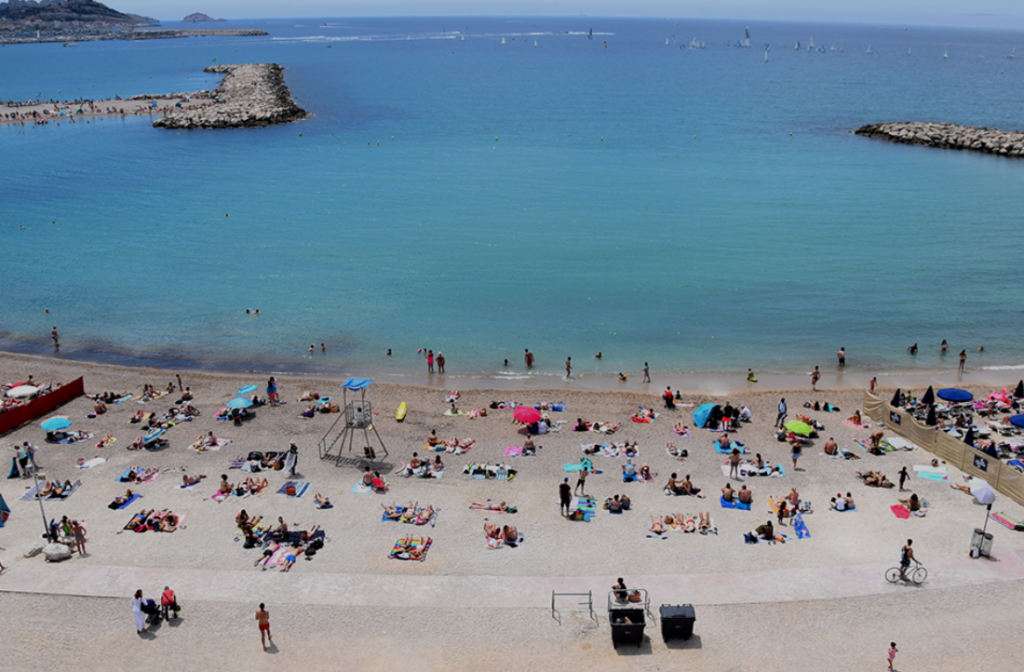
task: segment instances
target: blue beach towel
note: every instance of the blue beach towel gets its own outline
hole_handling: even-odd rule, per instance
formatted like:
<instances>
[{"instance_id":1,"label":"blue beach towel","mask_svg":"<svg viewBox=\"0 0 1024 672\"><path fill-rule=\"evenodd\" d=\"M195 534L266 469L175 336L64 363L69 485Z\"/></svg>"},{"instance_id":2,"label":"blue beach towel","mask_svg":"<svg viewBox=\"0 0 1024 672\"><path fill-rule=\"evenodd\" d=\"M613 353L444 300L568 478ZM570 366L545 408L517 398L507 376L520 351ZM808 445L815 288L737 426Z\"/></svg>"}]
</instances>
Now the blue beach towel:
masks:
<instances>
[{"instance_id":1,"label":"blue beach towel","mask_svg":"<svg viewBox=\"0 0 1024 672\"><path fill-rule=\"evenodd\" d=\"M751 504L746 504L736 500L729 502L724 499L724 497L720 497L720 501L722 508L728 508L751 511Z\"/></svg>"},{"instance_id":2,"label":"blue beach towel","mask_svg":"<svg viewBox=\"0 0 1024 672\"><path fill-rule=\"evenodd\" d=\"M793 520L793 529L796 534L798 539L809 539L811 536L802 518L802 514L797 514Z\"/></svg>"},{"instance_id":3,"label":"blue beach towel","mask_svg":"<svg viewBox=\"0 0 1024 672\"><path fill-rule=\"evenodd\" d=\"M134 502L142 496L140 494L136 493L128 500L124 503L118 507L118 510L122 510L130 506Z\"/></svg>"}]
</instances>

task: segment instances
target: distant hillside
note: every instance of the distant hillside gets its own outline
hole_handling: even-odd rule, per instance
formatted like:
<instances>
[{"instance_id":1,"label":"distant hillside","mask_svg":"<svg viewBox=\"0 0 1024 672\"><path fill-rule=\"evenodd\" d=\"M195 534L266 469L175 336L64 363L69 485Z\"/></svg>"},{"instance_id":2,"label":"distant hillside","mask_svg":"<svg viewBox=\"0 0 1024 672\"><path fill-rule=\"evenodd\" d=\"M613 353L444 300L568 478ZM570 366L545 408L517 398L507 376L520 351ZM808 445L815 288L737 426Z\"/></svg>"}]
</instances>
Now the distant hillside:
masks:
<instances>
[{"instance_id":1,"label":"distant hillside","mask_svg":"<svg viewBox=\"0 0 1024 672\"><path fill-rule=\"evenodd\" d=\"M0 6L0 22L7 23L56 24L66 23L108 25L149 25L146 21L120 12L93 0L64 0L59 2L54 0L10 0Z\"/></svg>"},{"instance_id":2,"label":"distant hillside","mask_svg":"<svg viewBox=\"0 0 1024 672\"><path fill-rule=\"evenodd\" d=\"M224 19L215 19L205 14L196 12L187 16L182 19L183 22L201 22L224 21Z\"/></svg>"}]
</instances>

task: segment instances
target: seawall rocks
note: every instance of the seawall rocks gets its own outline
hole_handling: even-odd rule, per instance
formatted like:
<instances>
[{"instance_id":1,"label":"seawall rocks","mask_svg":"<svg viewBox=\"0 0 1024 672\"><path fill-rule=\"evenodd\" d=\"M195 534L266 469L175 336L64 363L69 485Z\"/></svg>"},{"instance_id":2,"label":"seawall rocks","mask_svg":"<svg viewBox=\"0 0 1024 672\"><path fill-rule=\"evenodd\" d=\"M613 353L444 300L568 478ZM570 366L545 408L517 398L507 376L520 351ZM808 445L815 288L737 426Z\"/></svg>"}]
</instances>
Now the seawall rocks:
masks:
<instances>
[{"instance_id":1,"label":"seawall rocks","mask_svg":"<svg viewBox=\"0 0 1024 672\"><path fill-rule=\"evenodd\" d=\"M865 125L853 131L859 135L882 139L897 143L922 145L939 148L972 151L1019 158L1024 157L1024 133L994 130L983 127L971 127L948 123L918 122L895 122Z\"/></svg>"}]
</instances>

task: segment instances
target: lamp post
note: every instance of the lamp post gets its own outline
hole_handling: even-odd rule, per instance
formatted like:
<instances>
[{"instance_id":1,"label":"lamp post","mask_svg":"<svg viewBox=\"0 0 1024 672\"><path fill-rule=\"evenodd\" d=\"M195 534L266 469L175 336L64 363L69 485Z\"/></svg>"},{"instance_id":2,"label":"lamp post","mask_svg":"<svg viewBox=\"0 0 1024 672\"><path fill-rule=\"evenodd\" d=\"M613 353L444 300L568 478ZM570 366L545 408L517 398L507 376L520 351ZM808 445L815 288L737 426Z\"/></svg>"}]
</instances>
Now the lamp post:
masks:
<instances>
[{"instance_id":1,"label":"lamp post","mask_svg":"<svg viewBox=\"0 0 1024 672\"><path fill-rule=\"evenodd\" d=\"M42 498L38 496L39 490L39 485L38 470L33 468L33 476L36 488L36 499L38 500L44 526L44 537L52 543L57 541L51 537L50 530L47 521Z\"/></svg>"}]
</instances>

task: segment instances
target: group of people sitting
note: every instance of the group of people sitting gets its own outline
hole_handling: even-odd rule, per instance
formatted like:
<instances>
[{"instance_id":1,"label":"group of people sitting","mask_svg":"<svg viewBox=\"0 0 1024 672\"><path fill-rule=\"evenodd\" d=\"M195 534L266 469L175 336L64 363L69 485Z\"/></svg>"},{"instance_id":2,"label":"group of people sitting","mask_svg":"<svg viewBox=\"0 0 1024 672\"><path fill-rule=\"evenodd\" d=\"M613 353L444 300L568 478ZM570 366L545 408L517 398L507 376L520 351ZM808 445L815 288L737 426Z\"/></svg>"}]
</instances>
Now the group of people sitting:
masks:
<instances>
[{"instance_id":1,"label":"group of people sitting","mask_svg":"<svg viewBox=\"0 0 1024 672\"><path fill-rule=\"evenodd\" d=\"M749 544L758 543L758 541L767 541L774 544L777 541L784 541L784 539L777 539L775 533L774 526L771 520L767 520L765 524L759 526L751 532L744 534L745 542Z\"/></svg>"},{"instance_id":2,"label":"group of people sitting","mask_svg":"<svg viewBox=\"0 0 1024 672\"><path fill-rule=\"evenodd\" d=\"M654 480L654 475L648 463L642 464L638 471L631 457L622 465L622 474L623 482L630 482L637 481L646 482Z\"/></svg>"},{"instance_id":3,"label":"group of people sitting","mask_svg":"<svg viewBox=\"0 0 1024 672\"><path fill-rule=\"evenodd\" d=\"M269 486L269 482L267 478L258 478L248 477L236 484L230 483L226 474L222 474L220 484L216 494L228 496L233 494L240 497L257 494L261 492Z\"/></svg>"},{"instance_id":4,"label":"group of people sitting","mask_svg":"<svg viewBox=\"0 0 1024 672\"><path fill-rule=\"evenodd\" d=\"M675 495L680 495L695 496L702 499L705 496L700 494L701 490L693 485L688 474L681 480L679 480L676 473L672 473L664 489L666 494Z\"/></svg>"},{"instance_id":5,"label":"group of people sitting","mask_svg":"<svg viewBox=\"0 0 1024 672\"><path fill-rule=\"evenodd\" d=\"M469 438L460 440L454 436L449 437L446 441L442 441L438 437L435 429L432 429L427 440L427 445L432 450L451 453L458 455L466 453L475 445L475 440Z\"/></svg>"},{"instance_id":6,"label":"group of people sitting","mask_svg":"<svg viewBox=\"0 0 1024 672\"><path fill-rule=\"evenodd\" d=\"M624 495L616 495L606 498L603 506L611 513L621 513L622 511L629 510L631 506L631 500L627 495L623 494Z\"/></svg>"},{"instance_id":7,"label":"group of people sitting","mask_svg":"<svg viewBox=\"0 0 1024 672\"><path fill-rule=\"evenodd\" d=\"M744 483L738 491L732 488L731 483L727 483L721 490L721 500L728 503L733 503L737 502L748 505L752 503L752 492Z\"/></svg>"},{"instance_id":8,"label":"group of people sitting","mask_svg":"<svg viewBox=\"0 0 1024 672\"><path fill-rule=\"evenodd\" d=\"M118 402L126 397L130 396L129 392L116 393L109 391L94 395L92 398L95 402L101 402L105 404L110 404Z\"/></svg>"},{"instance_id":9,"label":"group of people sitting","mask_svg":"<svg viewBox=\"0 0 1024 672\"><path fill-rule=\"evenodd\" d=\"M154 468L130 467L120 478L120 482L129 483L141 483L146 481L156 475L160 473L160 469Z\"/></svg>"},{"instance_id":10,"label":"group of people sitting","mask_svg":"<svg viewBox=\"0 0 1024 672\"><path fill-rule=\"evenodd\" d=\"M845 496L840 493L830 499L830 509L837 511L847 511L854 510L856 507L854 500L850 492L847 492Z\"/></svg>"},{"instance_id":11,"label":"group of people sitting","mask_svg":"<svg viewBox=\"0 0 1024 672\"><path fill-rule=\"evenodd\" d=\"M361 480L361 484L365 487L371 488L374 492L379 493L387 492L388 488L387 484L377 471L372 470L368 464L363 473Z\"/></svg>"},{"instance_id":12,"label":"group of people sitting","mask_svg":"<svg viewBox=\"0 0 1024 672\"><path fill-rule=\"evenodd\" d=\"M200 434L195 441L191 444L191 448L201 452L209 448L220 446L220 441L211 430L204 434Z\"/></svg>"},{"instance_id":13,"label":"group of people sitting","mask_svg":"<svg viewBox=\"0 0 1024 672\"><path fill-rule=\"evenodd\" d=\"M428 458L420 458L417 452L414 452L407 463L400 466L396 473L406 478L411 477L430 478L435 476L444 471L444 465L440 454L435 455L433 461Z\"/></svg>"},{"instance_id":14,"label":"group of people sitting","mask_svg":"<svg viewBox=\"0 0 1024 672\"><path fill-rule=\"evenodd\" d=\"M434 518L436 512L432 504L422 508L418 507L418 502L412 503L405 507L397 507L393 501L390 506L380 503L384 511L384 517L389 520L417 525L424 525L430 523Z\"/></svg>"},{"instance_id":15,"label":"group of people sitting","mask_svg":"<svg viewBox=\"0 0 1024 672\"><path fill-rule=\"evenodd\" d=\"M663 534L672 529L677 529L681 528L683 532L688 533L698 532L702 534L712 533L717 534L717 529L712 524L710 512L698 513L697 519L688 513L684 514L678 513L662 516L652 515L649 530L656 534Z\"/></svg>"},{"instance_id":16,"label":"group of people sitting","mask_svg":"<svg viewBox=\"0 0 1024 672\"><path fill-rule=\"evenodd\" d=\"M572 431L582 432L585 431L608 434L612 434L620 428L618 424L596 421L592 422L586 421L578 417L576 423L572 426Z\"/></svg>"},{"instance_id":17,"label":"group of people sitting","mask_svg":"<svg viewBox=\"0 0 1024 672\"><path fill-rule=\"evenodd\" d=\"M499 526L493 523L485 522L483 525L486 539L501 542L508 546L515 547L519 541L519 533L516 527L512 525Z\"/></svg>"}]
</instances>

